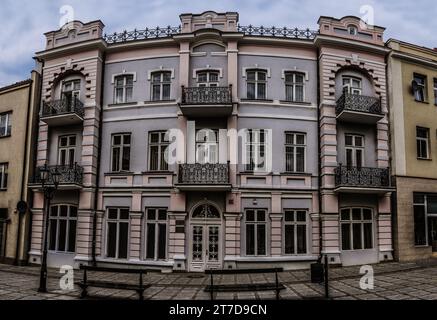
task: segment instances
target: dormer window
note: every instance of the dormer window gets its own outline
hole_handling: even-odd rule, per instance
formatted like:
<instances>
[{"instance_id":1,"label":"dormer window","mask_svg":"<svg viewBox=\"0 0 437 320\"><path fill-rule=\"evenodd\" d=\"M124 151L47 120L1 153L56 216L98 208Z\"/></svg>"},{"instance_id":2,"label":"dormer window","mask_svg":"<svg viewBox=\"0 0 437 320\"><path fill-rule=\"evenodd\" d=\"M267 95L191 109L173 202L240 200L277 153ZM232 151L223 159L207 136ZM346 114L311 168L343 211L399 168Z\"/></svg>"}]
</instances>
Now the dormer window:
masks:
<instances>
[{"instance_id":1,"label":"dormer window","mask_svg":"<svg viewBox=\"0 0 437 320\"><path fill-rule=\"evenodd\" d=\"M348 29L347 27L349 35L356 36L358 32L357 29L357 27L353 25L349 25L351 26L348 26Z\"/></svg>"},{"instance_id":2,"label":"dormer window","mask_svg":"<svg viewBox=\"0 0 437 320\"><path fill-rule=\"evenodd\" d=\"M360 78L346 76L342 78L343 84L342 82L343 93L346 94L361 95L362 91L362 82Z\"/></svg>"}]
</instances>

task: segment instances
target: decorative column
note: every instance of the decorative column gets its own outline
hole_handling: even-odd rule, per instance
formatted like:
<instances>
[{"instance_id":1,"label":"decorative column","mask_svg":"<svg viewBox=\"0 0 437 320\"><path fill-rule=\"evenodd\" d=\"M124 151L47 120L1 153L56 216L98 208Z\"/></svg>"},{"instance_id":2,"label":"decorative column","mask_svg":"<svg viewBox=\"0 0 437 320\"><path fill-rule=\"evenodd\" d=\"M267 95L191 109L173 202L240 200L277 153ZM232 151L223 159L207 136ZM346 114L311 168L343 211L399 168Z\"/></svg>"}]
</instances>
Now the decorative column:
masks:
<instances>
[{"instance_id":1,"label":"decorative column","mask_svg":"<svg viewBox=\"0 0 437 320\"><path fill-rule=\"evenodd\" d=\"M224 236L225 238L223 242L224 244L224 269L230 269L228 268L236 269L236 259L240 256L241 240L240 232L241 228L241 213L224 213L224 225L225 231Z\"/></svg>"},{"instance_id":2,"label":"decorative column","mask_svg":"<svg viewBox=\"0 0 437 320\"><path fill-rule=\"evenodd\" d=\"M130 232L129 243L130 247L129 252L129 261L140 261L141 255L141 233L142 235L141 228L142 224L143 212L141 211L130 211Z\"/></svg>"},{"instance_id":3,"label":"decorative column","mask_svg":"<svg viewBox=\"0 0 437 320\"><path fill-rule=\"evenodd\" d=\"M186 222L187 216L185 209L185 194L181 193L174 189L171 194L170 203L170 208L168 213L169 221L169 232L168 255L169 260L174 260L173 270L183 271L187 270L187 265L186 246L187 248L186 238L189 233L188 227Z\"/></svg>"},{"instance_id":4,"label":"decorative column","mask_svg":"<svg viewBox=\"0 0 437 320\"><path fill-rule=\"evenodd\" d=\"M282 220L283 216L282 211L282 202L281 193L273 192L271 199L271 209L270 218L271 222L270 235L271 233L270 240L270 255L274 257L278 257L282 255Z\"/></svg>"}]
</instances>

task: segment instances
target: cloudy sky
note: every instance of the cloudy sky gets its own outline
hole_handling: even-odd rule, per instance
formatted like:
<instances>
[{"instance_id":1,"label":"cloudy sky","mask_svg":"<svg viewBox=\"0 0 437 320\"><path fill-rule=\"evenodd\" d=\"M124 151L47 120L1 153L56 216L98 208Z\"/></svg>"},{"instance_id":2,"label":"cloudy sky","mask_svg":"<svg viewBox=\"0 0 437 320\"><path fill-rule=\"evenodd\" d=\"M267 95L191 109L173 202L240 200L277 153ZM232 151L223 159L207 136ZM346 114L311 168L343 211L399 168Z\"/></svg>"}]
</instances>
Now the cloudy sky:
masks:
<instances>
[{"instance_id":1,"label":"cloudy sky","mask_svg":"<svg viewBox=\"0 0 437 320\"><path fill-rule=\"evenodd\" d=\"M44 32L58 29L61 22L71 15L60 10L67 5L73 9L74 18L85 22L91 20L100 19L106 24L105 33L140 28L173 25L179 25L179 14L188 12L199 13L210 9L218 12L235 11L240 12L240 24L245 25L249 24L256 25L298 27L316 29L318 16L323 15L339 17L349 15L364 16L360 9L364 6L372 6L374 13L374 23L387 28L385 39L395 38L433 48L437 46L437 37L435 33L437 29L437 7L434 0L339 0L333 1L317 0L164 0L38 0L1 0L0 19L2 26L0 41L0 86L28 78L33 65L32 57L35 52L44 49Z\"/></svg>"}]
</instances>

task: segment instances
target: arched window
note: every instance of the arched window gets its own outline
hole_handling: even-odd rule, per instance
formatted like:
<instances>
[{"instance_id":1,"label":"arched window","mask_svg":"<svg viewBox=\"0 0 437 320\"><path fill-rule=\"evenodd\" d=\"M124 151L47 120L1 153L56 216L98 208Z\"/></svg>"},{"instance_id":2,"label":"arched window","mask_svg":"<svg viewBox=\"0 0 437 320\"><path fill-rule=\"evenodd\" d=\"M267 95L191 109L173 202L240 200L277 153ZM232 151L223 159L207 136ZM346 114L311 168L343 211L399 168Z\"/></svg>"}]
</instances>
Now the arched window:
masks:
<instances>
[{"instance_id":1,"label":"arched window","mask_svg":"<svg viewBox=\"0 0 437 320\"><path fill-rule=\"evenodd\" d=\"M216 207L210 204L206 203L203 204L198 206L194 209L194 210L192 214L192 218L205 219L219 219L220 217L220 213Z\"/></svg>"}]
</instances>

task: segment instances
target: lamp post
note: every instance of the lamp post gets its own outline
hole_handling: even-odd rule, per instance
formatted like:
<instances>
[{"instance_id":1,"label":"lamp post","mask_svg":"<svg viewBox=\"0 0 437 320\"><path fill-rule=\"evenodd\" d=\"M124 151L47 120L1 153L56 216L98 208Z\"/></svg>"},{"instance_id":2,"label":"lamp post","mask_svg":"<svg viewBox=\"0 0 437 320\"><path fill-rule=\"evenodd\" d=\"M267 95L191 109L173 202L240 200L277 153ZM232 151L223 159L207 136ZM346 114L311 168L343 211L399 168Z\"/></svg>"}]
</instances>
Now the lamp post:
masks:
<instances>
[{"instance_id":1,"label":"lamp post","mask_svg":"<svg viewBox=\"0 0 437 320\"><path fill-rule=\"evenodd\" d=\"M46 163L43 168L40 169L40 178L44 195L44 225L43 248L41 264L40 277L40 282L38 292L47 292L47 265L48 239L49 225L50 207L50 203L54 196L59 184L59 180L60 174L56 167L53 173L50 169Z\"/></svg>"}]
</instances>

